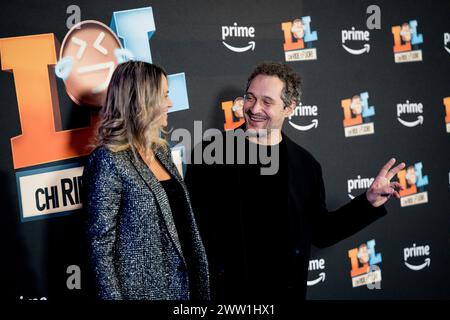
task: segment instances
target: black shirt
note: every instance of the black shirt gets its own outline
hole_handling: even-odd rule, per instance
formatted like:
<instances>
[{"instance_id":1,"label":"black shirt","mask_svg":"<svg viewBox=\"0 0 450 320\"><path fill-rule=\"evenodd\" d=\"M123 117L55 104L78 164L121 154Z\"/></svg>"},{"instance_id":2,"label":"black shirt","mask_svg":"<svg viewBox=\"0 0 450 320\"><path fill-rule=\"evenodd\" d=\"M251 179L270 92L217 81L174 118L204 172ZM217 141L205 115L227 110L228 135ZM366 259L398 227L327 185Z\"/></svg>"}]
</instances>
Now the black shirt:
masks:
<instances>
[{"instance_id":1,"label":"black shirt","mask_svg":"<svg viewBox=\"0 0 450 320\"><path fill-rule=\"evenodd\" d=\"M193 253L191 229L191 224L188 220L189 212L187 205L186 197L183 189L179 182L171 175L171 179L159 181L166 192L169 202L172 215L175 225L183 254L187 265L188 273L192 271L190 265L192 260L191 253Z\"/></svg>"},{"instance_id":2,"label":"black shirt","mask_svg":"<svg viewBox=\"0 0 450 320\"><path fill-rule=\"evenodd\" d=\"M266 167L259 158L256 164L250 164L248 154L246 164L241 166L239 172L238 191L241 199L240 203L242 215L242 222L243 246L246 268L244 278L247 298L261 298L278 297L284 295L289 286L291 260L292 256L292 241L289 226L290 220L288 214L287 202L288 198L287 181L287 155L285 142L282 140L279 144L272 146L257 145L259 152L263 149L273 162L278 160L278 171L272 175L263 175L260 168ZM247 152L252 143L247 140Z\"/></svg>"}]
</instances>

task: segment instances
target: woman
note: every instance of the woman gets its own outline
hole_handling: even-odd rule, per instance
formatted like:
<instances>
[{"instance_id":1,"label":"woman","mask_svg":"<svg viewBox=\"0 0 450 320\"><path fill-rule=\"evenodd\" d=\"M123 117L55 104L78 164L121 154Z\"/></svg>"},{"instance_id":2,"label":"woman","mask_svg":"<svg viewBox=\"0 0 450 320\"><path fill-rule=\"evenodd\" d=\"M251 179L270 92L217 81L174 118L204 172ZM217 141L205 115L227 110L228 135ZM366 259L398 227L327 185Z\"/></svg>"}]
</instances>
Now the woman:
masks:
<instances>
[{"instance_id":1,"label":"woman","mask_svg":"<svg viewBox=\"0 0 450 320\"><path fill-rule=\"evenodd\" d=\"M186 187L174 164L166 141L160 138L160 133L167 124L167 113L172 104L168 94L167 74L159 67L145 62L132 61L117 65L109 85L105 105L102 109L95 149L88 158L83 177L83 184L87 214L87 231L90 255L99 298L108 299L202 300L209 299L209 281L207 260L194 217Z\"/></svg>"}]
</instances>

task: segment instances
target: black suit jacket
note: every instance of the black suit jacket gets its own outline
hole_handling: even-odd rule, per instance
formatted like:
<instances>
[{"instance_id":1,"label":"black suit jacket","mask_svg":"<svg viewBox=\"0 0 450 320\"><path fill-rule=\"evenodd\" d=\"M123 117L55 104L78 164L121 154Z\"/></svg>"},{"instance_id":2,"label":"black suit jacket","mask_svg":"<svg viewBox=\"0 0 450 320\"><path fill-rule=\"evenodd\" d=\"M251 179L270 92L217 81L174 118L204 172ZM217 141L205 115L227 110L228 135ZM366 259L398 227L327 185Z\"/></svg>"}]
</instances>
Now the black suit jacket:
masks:
<instances>
[{"instance_id":1,"label":"black suit jacket","mask_svg":"<svg viewBox=\"0 0 450 320\"><path fill-rule=\"evenodd\" d=\"M288 193L284 199L273 199L273 201L287 201L288 215L291 236L295 247L293 261L292 287L286 295L279 295L284 299L305 299L307 275L311 244L321 248L332 245L352 235L387 213L384 206L374 208L368 201L364 193L354 199L337 210L332 212L328 211L325 199L325 191L321 167L310 153L283 134L287 152L287 163L280 163L287 166L287 175ZM219 300L252 300L246 294L244 286L246 276L250 271L246 262L247 256L243 244L242 216L246 213L241 211L241 171L246 168L240 165L216 164L192 164L188 166L185 180L191 196L192 203L209 261L211 281L212 298ZM208 143L195 147L204 149ZM222 138L225 142L225 135L230 133L224 133Z\"/></svg>"}]
</instances>

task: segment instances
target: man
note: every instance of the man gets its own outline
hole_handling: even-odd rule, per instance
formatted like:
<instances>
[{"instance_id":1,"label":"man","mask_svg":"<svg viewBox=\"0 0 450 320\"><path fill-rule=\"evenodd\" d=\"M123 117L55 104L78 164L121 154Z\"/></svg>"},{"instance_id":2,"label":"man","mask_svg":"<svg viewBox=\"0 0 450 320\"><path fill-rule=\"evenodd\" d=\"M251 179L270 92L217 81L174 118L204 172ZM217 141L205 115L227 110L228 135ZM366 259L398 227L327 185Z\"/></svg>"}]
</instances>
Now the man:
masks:
<instances>
[{"instance_id":1,"label":"man","mask_svg":"<svg viewBox=\"0 0 450 320\"><path fill-rule=\"evenodd\" d=\"M383 205L391 196L399 197L398 190L402 188L399 183L389 181L404 167L403 163L391 169L396 159L391 159L384 167L366 192L334 212L328 212L325 201L325 192L320 165L309 152L297 145L281 132L285 118L289 116L299 102L301 84L299 76L287 66L279 63L262 63L249 76L243 109L245 120L244 128L249 135L245 142L247 151L256 145L275 157L279 164L278 170L273 175L262 175L260 169L264 166L263 162L228 165L212 164L196 164L188 166L186 180L209 261L213 299L246 301L271 299L304 299L306 294L307 271L311 244L321 247L329 246L351 235L387 213ZM229 152L229 148L225 148L225 153Z\"/></svg>"}]
</instances>

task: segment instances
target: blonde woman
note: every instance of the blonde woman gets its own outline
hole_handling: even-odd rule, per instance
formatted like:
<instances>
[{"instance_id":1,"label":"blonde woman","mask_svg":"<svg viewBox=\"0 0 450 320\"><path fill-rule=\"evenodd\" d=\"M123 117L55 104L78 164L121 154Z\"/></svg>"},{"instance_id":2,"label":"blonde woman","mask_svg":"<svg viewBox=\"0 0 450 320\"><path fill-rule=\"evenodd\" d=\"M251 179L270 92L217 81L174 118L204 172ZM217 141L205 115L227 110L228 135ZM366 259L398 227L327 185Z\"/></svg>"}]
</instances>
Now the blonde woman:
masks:
<instances>
[{"instance_id":1,"label":"blonde woman","mask_svg":"<svg viewBox=\"0 0 450 320\"><path fill-rule=\"evenodd\" d=\"M84 200L87 216L87 234L90 258L96 285L98 297L104 299L200 300L209 300L209 281L207 260L194 217L186 187L174 164L166 141L160 138L160 133L167 124L167 113L172 104L168 94L167 74L159 67L145 62L131 61L118 65L109 84L105 105L102 109L95 149L88 158L83 175Z\"/></svg>"}]
</instances>

